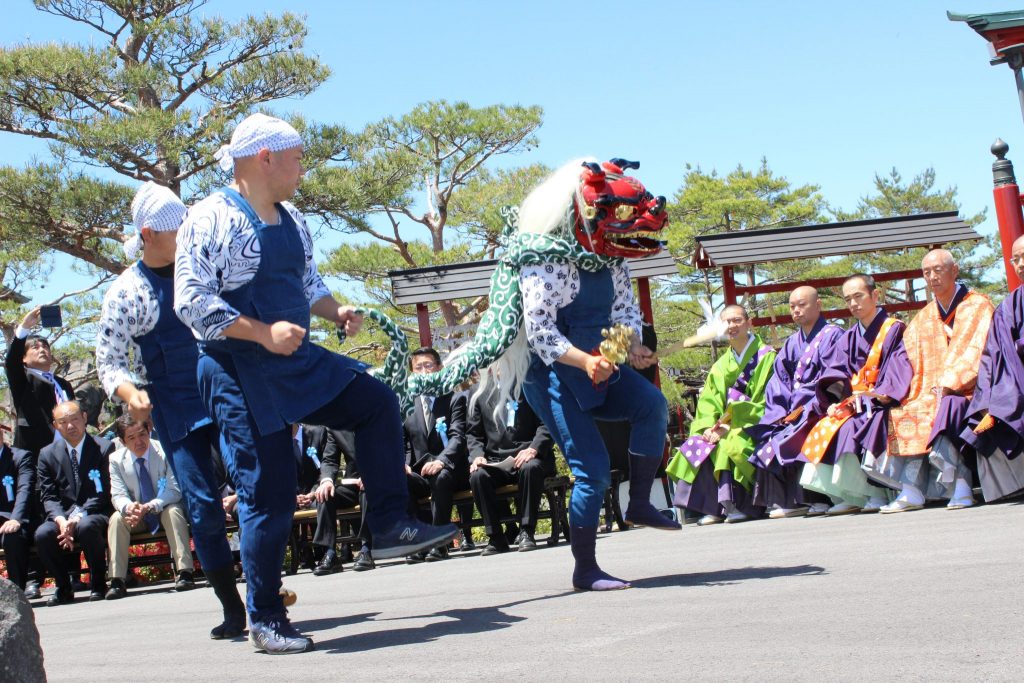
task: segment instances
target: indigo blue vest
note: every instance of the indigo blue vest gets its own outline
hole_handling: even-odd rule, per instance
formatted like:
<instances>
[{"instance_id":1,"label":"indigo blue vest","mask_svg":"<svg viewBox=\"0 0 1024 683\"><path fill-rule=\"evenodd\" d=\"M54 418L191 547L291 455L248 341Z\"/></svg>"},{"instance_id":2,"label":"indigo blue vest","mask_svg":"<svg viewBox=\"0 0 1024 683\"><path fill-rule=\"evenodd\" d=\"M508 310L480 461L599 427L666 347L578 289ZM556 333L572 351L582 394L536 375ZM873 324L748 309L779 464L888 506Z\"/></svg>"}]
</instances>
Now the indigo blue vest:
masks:
<instances>
[{"instance_id":1,"label":"indigo blue vest","mask_svg":"<svg viewBox=\"0 0 1024 683\"><path fill-rule=\"evenodd\" d=\"M366 365L355 360L326 350L310 342L310 303L304 293L305 255L297 227L289 212L282 205L276 204L281 221L274 225L266 225L242 196L230 187L220 190L232 205L244 214L254 227L261 248L259 268L252 280L236 290L220 293L223 299L242 314L269 324L286 320L307 330L299 348L289 356L272 353L258 343L237 339L210 340L202 343L202 350L215 358L223 352L230 355L250 411L261 434L270 434L303 419L335 398L355 378L355 373L365 371Z\"/></svg>"},{"instance_id":2,"label":"indigo blue vest","mask_svg":"<svg viewBox=\"0 0 1024 683\"><path fill-rule=\"evenodd\" d=\"M146 388L151 397L153 422L161 441L166 447L183 439L192 431L211 422L202 403L197 384L198 345L190 329L180 321L173 310L173 278L160 277L140 261L133 266L149 283L159 304L159 316L153 329L145 334L134 338L140 349L149 384Z\"/></svg>"},{"instance_id":3,"label":"indigo blue vest","mask_svg":"<svg viewBox=\"0 0 1024 683\"><path fill-rule=\"evenodd\" d=\"M556 325L560 332L575 346L585 352L595 351L602 340L601 329L611 327L611 312L615 294L611 271L606 268L594 273L579 269L580 288L575 299L556 313ZM556 361L550 367L565 388L569 390L584 412L604 403L607 389L607 383L595 386L583 370Z\"/></svg>"}]
</instances>

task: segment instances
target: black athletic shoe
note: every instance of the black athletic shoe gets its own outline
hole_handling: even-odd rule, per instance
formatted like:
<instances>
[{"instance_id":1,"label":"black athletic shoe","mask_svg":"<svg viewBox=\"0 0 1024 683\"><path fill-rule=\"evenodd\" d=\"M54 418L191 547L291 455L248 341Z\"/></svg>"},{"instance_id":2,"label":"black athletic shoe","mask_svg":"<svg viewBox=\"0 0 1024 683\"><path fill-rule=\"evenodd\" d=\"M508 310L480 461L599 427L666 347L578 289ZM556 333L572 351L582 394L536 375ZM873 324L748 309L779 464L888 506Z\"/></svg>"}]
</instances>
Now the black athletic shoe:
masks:
<instances>
[{"instance_id":1,"label":"black athletic shoe","mask_svg":"<svg viewBox=\"0 0 1024 683\"><path fill-rule=\"evenodd\" d=\"M386 533L373 538L373 554L376 559L388 559L412 555L424 551L428 551L435 546L446 545L458 535L459 530L454 524L447 524L439 526L430 525L411 518L407 518L400 521Z\"/></svg>"},{"instance_id":2,"label":"black athletic shoe","mask_svg":"<svg viewBox=\"0 0 1024 683\"><path fill-rule=\"evenodd\" d=\"M528 530L522 529L519 534L516 541L518 552L525 552L535 550L537 547L535 540Z\"/></svg>"}]
</instances>

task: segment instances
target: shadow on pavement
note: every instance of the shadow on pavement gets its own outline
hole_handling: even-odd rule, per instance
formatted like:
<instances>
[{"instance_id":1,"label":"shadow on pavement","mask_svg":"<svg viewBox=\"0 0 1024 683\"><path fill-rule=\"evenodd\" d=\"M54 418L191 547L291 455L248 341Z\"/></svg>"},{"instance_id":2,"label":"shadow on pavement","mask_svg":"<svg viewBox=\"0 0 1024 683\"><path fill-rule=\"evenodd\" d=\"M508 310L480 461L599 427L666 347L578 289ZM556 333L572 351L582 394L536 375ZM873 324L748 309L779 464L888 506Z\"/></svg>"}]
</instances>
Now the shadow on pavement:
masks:
<instances>
[{"instance_id":1,"label":"shadow on pavement","mask_svg":"<svg viewBox=\"0 0 1024 683\"><path fill-rule=\"evenodd\" d=\"M783 577L822 575L826 573L825 568L815 565L798 565L787 567L755 567L735 568L718 571L667 575L631 580L633 588L657 588L675 586L719 586L730 585L743 581L758 579L769 579Z\"/></svg>"},{"instance_id":2,"label":"shadow on pavement","mask_svg":"<svg viewBox=\"0 0 1024 683\"><path fill-rule=\"evenodd\" d=\"M445 610L430 614L409 616L375 621L379 622L432 619L445 619L421 626L369 632L343 636L324 641L316 641L316 650L339 653L362 652L394 646L430 642L446 636L482 633L506 628L527 618L504 613L504 609L536 601L561 598L574 593L570 591L557 594L542 596L510 602L501 605ZM325 619L300 622L293 624L301 631L310 632L317 628L332 628L347 622L369 618L374 615L368 614L338 619Z\"/></svg>"}]
</instances>

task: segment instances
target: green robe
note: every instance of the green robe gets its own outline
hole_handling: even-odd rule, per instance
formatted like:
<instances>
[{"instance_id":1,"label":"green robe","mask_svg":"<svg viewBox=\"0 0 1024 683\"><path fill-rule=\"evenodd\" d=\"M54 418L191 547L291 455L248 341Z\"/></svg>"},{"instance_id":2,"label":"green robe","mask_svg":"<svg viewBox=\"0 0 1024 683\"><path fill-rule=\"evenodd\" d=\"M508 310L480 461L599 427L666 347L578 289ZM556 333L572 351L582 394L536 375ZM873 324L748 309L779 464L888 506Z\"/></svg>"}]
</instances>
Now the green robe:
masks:
<instances>
[{"instance_id":1,"label":"green robe","mask_svg":"<svg viewBox=\"0 0 1024 683\"><path fill-rule=\"evenodd\" d=\"M732 402L730 410L732 414L730 430L718 443L717 447L702 465L713 464L716 481L721 471L731 470L736 482L750 491L754 483L755 467L748 460L754 449L754 441L742 428L759 423L765 409L765 388L773 373L776 352L772 350L763 355L755 369L745 393L752 400ZM733 386L745 366L764 344L760 336L755 336L739 363L731 349L720 357L712 366L698 401L695 418L690 426L689 436L699 435L713 426L725 412L728 389ZM666 471L675 479L693 483L698 471L677 451Z\"/></svg>"}]
</instances>

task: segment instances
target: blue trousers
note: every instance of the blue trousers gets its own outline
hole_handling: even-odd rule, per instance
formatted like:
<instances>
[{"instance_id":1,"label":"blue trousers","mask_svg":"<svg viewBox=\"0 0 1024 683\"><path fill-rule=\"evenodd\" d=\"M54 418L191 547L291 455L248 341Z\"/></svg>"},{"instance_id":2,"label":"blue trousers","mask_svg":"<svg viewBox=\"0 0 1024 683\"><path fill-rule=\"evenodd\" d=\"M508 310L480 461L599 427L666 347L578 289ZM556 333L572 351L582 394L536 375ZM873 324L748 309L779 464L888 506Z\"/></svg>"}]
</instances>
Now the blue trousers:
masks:
<instances>
[{"instance_id":1,"label":"blue trousers","mask_svg":"<svg viewBox=\"0 0 1024 683\"><path fill-rule=\"evenodd\" d=\"M302 420L304 424L318 425L333 429L354 431L355 440L355 455L359 472L364 484L368 503L367 523L372 534L379 535L388 531L407 514L409 496L404 465L405 459L403 425L397 396L387 385L369 375L359 373L334 399Z\"/></svg>"},{"instance_id":2,"label":"blue trousers","mask_svg":"<svg viewBox=\"0 0 1024 683\"><path fill-rule=\"evenodd\" d=\"M178 441L163 444L171 466L184 498L196 551L204 571L216 570L231 566L233 562L232 554L226 538L225 516L217 483L213 470L212 449L221 445L219 433L215 425L209 424L192 431L184 438Z\"/></svg>"},{"instance_id":3,"label":"blue trousers","mask_svg":"<svg viewBox=\"0 0 1024 683\"><path fill-rule=\"evenodd\" d=\"M231 356L217 354L217 358L201 354L198 365L199 390L207 410L219 429L223 445L222 459L234 483L238 501L237 509L241 534L241 559L247 580L247 607L251 620L261 622L284 615L284 606L280 595L282 566L295 508L297 471L291 445L291 429L286 428L261 436L250 414Z\"/></svg>"},{"instance_id":4,"label":"blue trousers","mask_svg":"<svg viewBox=\"0 0 1024 683\"><path fill-rule=\"evenodd\" d=\"M524 395L532 408L548 428L563 454L575 478L570 503L570 525L577 527L597 527L605 492L610 483L609 455L594 420L629 421L632 427L628 451L635 456L662 458L668 423L667 402L660 390L628 366L622 365L604 390L607 394L604 403L588 411L583 411L569 389L561 383L556 374L533 356L524 387Z\"/></svg>"}]
</instances>

